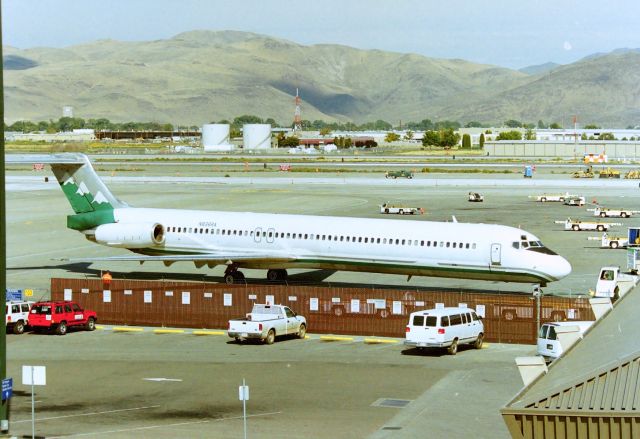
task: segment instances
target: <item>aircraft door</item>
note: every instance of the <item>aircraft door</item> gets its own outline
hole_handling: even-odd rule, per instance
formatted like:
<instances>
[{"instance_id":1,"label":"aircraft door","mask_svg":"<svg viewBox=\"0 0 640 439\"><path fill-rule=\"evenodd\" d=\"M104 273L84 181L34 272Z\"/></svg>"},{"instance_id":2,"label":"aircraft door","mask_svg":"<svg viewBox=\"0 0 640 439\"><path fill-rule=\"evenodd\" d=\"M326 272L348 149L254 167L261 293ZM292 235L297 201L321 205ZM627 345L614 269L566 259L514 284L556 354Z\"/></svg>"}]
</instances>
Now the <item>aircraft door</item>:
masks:
<instances>
[{"instance_id":1,"label":"aircraft door","mask_svg":"<svg viewBox=\"0 0 640 439\"><path fill-rule=\"evenodd\" d=\"M495 243L491 245L491 265L501 265L501 244L500 244Z\"/></svg>"},{"instance_id":2,"label":"aircraft door","mask_svg":"<svg viewBox=\"0 0 640 439\"><path fill-rule=\"evenodd\" d=\"M266 241L269 243L273 243L274 241L275 233L275 229L273 228L269 228L267 231Z\"/></svg>"},{"instance_id":3,"label":"aircraft door","mask_svg":"<svg viewBox=\"0 0 640 439\"><path fill-rule=\"evenodd\" d=\"M254 241L257 243L261 242L262 228L259 227L255 229L254 234Z\"/></svg>"}]
</instances>

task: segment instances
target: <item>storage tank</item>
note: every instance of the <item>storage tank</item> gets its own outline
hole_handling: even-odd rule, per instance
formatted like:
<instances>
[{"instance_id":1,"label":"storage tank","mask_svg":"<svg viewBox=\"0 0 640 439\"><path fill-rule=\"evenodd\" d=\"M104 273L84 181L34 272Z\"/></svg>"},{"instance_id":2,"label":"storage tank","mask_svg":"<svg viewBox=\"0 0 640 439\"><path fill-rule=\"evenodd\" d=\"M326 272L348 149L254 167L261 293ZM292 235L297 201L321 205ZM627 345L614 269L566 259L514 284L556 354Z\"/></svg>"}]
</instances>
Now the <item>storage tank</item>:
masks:
<instances>
[{"instance_id":1,"label":"storage tank","mask_svg":"<svg viewBox=\"0 0 640 439\"><path fill-rule=\"evenodd\" d=\"M243 127L243 141L245 149L271 149L271 124L245 124Z\"/></svg>"},{"instance_id":2,"label":"storage tank","mask_svg":"<svg viewBox=\"0 0 640 439\"><path fill-rule=\"evenodd\" d=\"M205 152L226 151L234 149L234 145L230 143L230 124L204 124L202 130L202 144Z\"/></svg>"}]
</instances>

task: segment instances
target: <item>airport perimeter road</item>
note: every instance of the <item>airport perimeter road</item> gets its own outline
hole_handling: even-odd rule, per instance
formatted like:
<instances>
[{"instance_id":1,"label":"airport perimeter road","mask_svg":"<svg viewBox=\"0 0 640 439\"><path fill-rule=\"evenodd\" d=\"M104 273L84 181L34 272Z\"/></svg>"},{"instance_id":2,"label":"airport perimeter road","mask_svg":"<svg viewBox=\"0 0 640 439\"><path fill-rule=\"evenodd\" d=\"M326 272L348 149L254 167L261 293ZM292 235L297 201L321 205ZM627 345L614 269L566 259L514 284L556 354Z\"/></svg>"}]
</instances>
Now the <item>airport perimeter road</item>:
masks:
<instances>
[{"instance_id":1,"label":"airport perimeter road","mask_svg":"<svg viewBox=\"0 0 640 439\"><path fill-rule=\"evenodd\" d=\"M47 369L47 386L36 388L36 435L49 437L132 438L241 438L243 434L242 405L238 398L238 387L244 378L251 389L247 410L248 438L413 438L417 437L482 438L508 438L508 433L498 410L523 387L513 357L533 354L533 346L492 344L481 350L461 350L456 357L439 352L421 354L398 343L365 344L360 336L350 340L327 342L312 334L307 340L293 339L278 341L272 346L257 344L235 344L223 335L155 334L147 328L142 332L116 332L106 329L90 332L72 332L64 336L27 334L8 336L8 375L14 378L14 396L11 402L11 433L18 436L31 434L30 388L21 385L21 365L44 365ZM375 406L383 399L407 400L405 408Z\"/></svg>"}]
</instances>

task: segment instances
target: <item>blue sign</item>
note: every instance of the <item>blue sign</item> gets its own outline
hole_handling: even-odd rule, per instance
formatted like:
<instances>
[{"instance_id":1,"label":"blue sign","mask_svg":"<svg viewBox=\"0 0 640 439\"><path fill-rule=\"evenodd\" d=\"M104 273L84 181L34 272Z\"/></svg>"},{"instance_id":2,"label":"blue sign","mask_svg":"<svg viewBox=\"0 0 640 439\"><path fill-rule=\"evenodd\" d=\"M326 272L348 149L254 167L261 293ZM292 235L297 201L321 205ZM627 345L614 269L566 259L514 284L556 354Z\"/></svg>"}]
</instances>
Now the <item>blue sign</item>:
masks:
<instances>
[{"instance_id":1,"label":"blue sign","mask_svg":"<svg viewBox=\"0 0 640 439\"><path fill-rule=\"evenodd\" d=\"M20 289L11 289L7 288L6 291L6 300L9 301L22 301L22 290Z\"/></svg>"},{"instance_id":2,"label":"blue sign","mask_svg":"<svg viewBox=\"0 0 640 439\"><path fill-rule=\"evenodd\" d=\"M8 399L11 398L12 394L12 378L6 378L2 380L2 399L3 401Z\"/></svg>"}]
</instances>

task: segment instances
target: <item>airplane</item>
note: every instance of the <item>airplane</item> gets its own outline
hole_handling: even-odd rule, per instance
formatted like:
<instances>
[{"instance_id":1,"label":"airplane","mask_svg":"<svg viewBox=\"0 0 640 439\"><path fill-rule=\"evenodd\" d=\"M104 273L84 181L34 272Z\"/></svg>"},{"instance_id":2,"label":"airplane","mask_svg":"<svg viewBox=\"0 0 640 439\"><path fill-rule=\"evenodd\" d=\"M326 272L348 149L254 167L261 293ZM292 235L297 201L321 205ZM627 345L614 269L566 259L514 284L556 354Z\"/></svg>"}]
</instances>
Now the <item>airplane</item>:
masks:
<instances>
[{"instance_id":1,"label":"airplane","mask_svg":"<svg viewBox=\"0 0 640 439\"><path fill-rule=\"evenodd\" d=\"M96 173L88 157L80 152L48 155L6 155L6 163L48 163L74 212L67 216L67 228L83 233L88 240L107 246L126 249L136 254L86 259L82 261L161 261L167 266L179 261L191 261L196 267L226 265L224 280L229 284L245 281L241 269L267 269L267 280L286 280L287 269L296 268L395 274L406 275L408 281L413 276L425 276L538 284L542 286L567 276L572 270L567 260L543 245L537 237L527 231L503 225L472 223L420 221L283 214L147 208L132 207L115 197Z\"/></svg>"}]
</instances>

